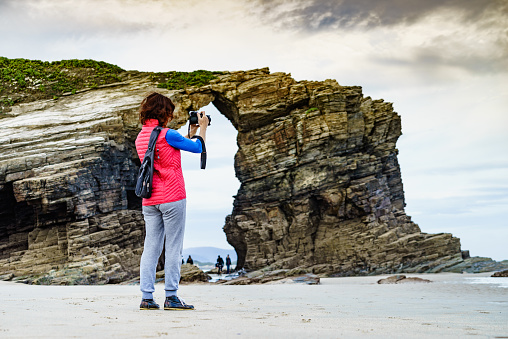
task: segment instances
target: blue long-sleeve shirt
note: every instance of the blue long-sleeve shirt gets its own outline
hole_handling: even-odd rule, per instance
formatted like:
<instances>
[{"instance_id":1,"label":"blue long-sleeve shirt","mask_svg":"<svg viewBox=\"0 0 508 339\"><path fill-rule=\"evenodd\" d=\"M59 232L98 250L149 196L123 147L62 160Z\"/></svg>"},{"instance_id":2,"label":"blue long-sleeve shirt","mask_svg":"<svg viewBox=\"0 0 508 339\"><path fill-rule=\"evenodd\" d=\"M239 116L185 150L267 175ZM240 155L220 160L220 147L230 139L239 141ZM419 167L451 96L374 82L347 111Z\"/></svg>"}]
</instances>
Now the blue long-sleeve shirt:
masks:
<instances>
[{"instance_id":1,"label":"blue long-sleeve shirt","mask_svg":"<svg viewBox=\"0 0 508 339\"><path fill-rule=\"evenodd\" d=\"M176 130L168 129L167 134L166 132L165 138L168 144L173 147L182 150L194 153L202 153L202 145L200 140L198 139L195 141L184 137L178 132Z\"/></svg>"}]
</instances>

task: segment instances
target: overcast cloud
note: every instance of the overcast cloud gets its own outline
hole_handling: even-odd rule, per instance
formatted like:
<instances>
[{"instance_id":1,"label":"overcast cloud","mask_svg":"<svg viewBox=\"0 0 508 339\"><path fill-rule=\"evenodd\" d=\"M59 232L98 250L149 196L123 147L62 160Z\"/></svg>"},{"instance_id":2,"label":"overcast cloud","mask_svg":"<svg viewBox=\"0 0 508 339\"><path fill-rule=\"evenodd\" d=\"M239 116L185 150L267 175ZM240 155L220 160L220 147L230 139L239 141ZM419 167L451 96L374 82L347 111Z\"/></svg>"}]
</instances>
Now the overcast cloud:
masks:
<instances>
[{"instance_id":1,"label":"overcast cloud","mask_svg":"<svg viewBox=\"0 0 508 339\"><path fill-rule=\"evenodd\" d=\"M473 255L507 259L508 167L508 2L499 0L444 0L416 1L394 0L344 0L340 1L312 0L273 1L263 0L166 1L100 0L0 0L0 56L52 60L92 58L116 64L123 68L145 71L240 70L269 67L271 71L289 72L297 80L313 80L336 79L341 85L361 85L366 96L391 102L402 118L403 135L397 143L407 205L406 211L425 233L450 232L461 239L463 249L469 249ZM184 159L189 200L189 214L185 247L208 246L228 247L222 229L225 216L231 211L232 197L239 186L232 173L235 133L228 120L215 117L210 131L210 167L205 176L197 169L198 158ZM220 114L210 107L213 115Z\"/></svg>"},{"instance_id":2,"label":"overcast cloud","mask_svg":"<svg viewBox=\"0 0 508 339\"><path fill-rule=\"evenodd\" d=\"M433 14L443 12L453 13L464 25L474 25L503 26L497 19L506 16L508 7L506 2L499 0L428 0L424 1L414 0L338 0L334 1L324 0L255 0L251 2L254 10L272 19L281 27L288 25L294 28L311 31L327 29L356 29L361 28L374 29L383 26L412 25Z\"/></svg>"}]
</instances>

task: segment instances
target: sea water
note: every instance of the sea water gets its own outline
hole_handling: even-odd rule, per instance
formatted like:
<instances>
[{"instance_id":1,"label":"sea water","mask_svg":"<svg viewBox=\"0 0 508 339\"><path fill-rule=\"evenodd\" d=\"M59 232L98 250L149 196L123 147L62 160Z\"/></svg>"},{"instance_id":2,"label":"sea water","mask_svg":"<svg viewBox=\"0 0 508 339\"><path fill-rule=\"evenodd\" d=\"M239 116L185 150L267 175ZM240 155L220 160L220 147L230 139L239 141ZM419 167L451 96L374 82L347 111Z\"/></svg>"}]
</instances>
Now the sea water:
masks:
<instances>
[{"instance_id":1,"label":"sea water","mask_svg":"<svg viewBox=\"0 0 508 339\"><path fill-rule=\"evenodd\" d=\"M465 278L467 283L474 284L481 284L499 287L504 288L508 288L508 278L504 277L473 277L469 278Z\"/></svg>"}]
</instances>

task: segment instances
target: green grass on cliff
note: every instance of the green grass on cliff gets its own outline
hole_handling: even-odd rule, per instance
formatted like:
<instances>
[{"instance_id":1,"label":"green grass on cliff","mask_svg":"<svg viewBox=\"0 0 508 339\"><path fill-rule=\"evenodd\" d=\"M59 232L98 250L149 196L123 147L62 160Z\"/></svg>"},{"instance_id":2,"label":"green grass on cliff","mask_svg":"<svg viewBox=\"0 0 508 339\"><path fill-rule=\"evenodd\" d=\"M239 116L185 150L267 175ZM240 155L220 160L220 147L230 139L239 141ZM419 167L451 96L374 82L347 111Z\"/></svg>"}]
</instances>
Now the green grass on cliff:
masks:
<instances>
[{"instance_id":1,"label":"green grass on cliff","mask_svg":"<svg viewBox=\"0 0 508 339\"><path fill-rule=\"evenodd\" d=\"M102 61L86 60L66 60L50 62L37 60L19 59L10 59L0 56L0 110L2 111L16 103L44 99L57 98L65 93L72 93L85 88L95 88L102 85L121 81L118 75L125 70L117 66Z\"/></svg>"},{"instance_id":2,"label":"green grass on cliff","mask_svg":"<svg viewBox=\"0 0 508 339\"><path fill-rule=\"evenodd\" d=\"M0 114L10 111L11 105L45 99L56 99L64 94L69 95L83 89L94 89L100 86L123 81L134 75L147 76L157 87L175 90L191 87L198 87L206 85L223 72L216 72L201 70L190 72L179 72L175 71L159 73L155 73L131 71L126 71L115 65L104 62L87 59L83 60L74 59L50 62L46 61L22 59L11 59L0 56Z\"/></svg>"},{"instance_id":3,"label":"green grass on cliff","mask_svg":"<svg viewBox=\"0 0 508 339\"><path fill-rule=\"evenodd\" d=\"M222 74L222 72L215 72L203 70L199 70L191 72L179 72L175 71L162 73L156 73L152 74L152 80L158 82L157 88L164 88L172 90L182 89L188 87L199 87L207 85L211 80L216 79L218 74Z\"/></svg>"}]
</instances>

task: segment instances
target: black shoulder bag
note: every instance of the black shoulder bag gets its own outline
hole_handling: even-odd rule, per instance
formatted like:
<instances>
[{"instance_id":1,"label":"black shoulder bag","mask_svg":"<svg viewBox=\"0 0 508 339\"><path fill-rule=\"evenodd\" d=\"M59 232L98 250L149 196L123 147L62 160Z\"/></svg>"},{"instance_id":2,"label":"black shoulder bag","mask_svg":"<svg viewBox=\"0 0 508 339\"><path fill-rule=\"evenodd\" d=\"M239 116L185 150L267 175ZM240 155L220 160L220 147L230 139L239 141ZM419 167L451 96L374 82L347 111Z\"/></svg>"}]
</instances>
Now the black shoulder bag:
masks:
<instances>
[{"instance_id":1,"label":"black shoulder bag","mask_svg":"<svg viewBox=\"0 0 508 339\"><path fill-rule=\"evenodd\" d=\"M148 148L146 152L142 163L139 170L135 189L135 193L138 197L145 198L150 198L153 189L152 184L153 178L154 166L155 146L159 135L162 129L160 126L156 126L151 133L148 145Z\"/></svg>"}]
</instances>

